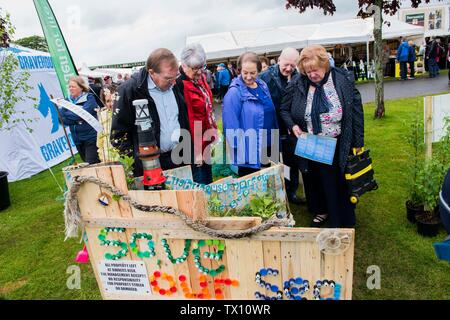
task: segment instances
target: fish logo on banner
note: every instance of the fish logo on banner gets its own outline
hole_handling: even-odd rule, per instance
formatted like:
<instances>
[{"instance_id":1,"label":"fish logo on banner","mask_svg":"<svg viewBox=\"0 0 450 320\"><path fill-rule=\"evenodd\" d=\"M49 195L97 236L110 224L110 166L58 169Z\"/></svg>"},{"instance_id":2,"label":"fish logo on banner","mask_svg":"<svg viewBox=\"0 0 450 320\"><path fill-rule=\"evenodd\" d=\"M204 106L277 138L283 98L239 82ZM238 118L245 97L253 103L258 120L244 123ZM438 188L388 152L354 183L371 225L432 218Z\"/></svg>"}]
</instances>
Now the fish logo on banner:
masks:
<instances>
[{"instance_id":1,"label":"fish logo on banner","mask_svg":"<svg viewBox=\"0 0 450 320\"><path fill-rule=\"evenodd\" d=\"M50 112L52 122L52 126L51 133L53 134L57 132L58 132L59 128L58 114L45 89L42 83L41 82L38 86L40 94L40 97L38 109L44 118L47 118Z\"/></svg>"}]
</instances>

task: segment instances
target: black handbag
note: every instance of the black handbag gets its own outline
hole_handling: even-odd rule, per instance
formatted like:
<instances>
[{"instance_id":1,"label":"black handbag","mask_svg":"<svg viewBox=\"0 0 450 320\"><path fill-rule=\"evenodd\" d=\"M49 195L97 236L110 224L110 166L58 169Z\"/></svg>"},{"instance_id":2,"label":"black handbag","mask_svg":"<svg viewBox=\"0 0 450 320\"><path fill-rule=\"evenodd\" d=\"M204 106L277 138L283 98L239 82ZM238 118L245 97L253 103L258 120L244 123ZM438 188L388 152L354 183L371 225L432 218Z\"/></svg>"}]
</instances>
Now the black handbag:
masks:
<instances>
[{"instance_id":1,"label":"black handbag","mask_svg":"<svg viewBox=\"0 0 450 320\"><path fill-rule=\"evenodd\" d=\"M353 154L348 156L347 164L345 170L345 177L347 184L351 203L358 204L360 196L367 192L378 189L378 185L374 178L374 172L372 164L372 160L369 155L369 150L365 150L362 148L360 153L356 154L356 149L353 149Z\"/></svg>"}]
</instances>

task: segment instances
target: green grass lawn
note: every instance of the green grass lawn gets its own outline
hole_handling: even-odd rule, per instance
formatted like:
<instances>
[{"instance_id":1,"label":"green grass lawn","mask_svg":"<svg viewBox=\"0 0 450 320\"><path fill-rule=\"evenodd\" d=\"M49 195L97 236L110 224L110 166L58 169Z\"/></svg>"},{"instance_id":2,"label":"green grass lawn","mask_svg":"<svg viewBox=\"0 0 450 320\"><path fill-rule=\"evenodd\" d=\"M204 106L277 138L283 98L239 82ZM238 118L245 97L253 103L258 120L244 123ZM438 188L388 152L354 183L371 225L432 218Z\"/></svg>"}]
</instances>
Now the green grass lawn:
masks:
<instances>
[{"instance_id":1,"label":"green grass lawn","mask_svg":"<svg viewBox=\"0 0 450 320\"><path fill-rule=\"evenodd\" d=\"M445 238L444 230L434 239L424 238L417 234L415 225L411 224L406 220L405 203L407 196L407 173L406 168L408 148L402 140L408 129L407 124L413 117L416 110L423 110L423 97L386 102L386 118L382 120L373 120L374 104L366 104L366 147L370 149L373 158L379 189L363 196L357 210L356 242L354 268L353 299L450 299L450 264L436 259L432 244ZM10 184L12 207L0 213L0 299L101 299L91 265L81 265L81 290L69 290L65 284L69 276L66 271L69 266L74 265L75 254L83 247L76 238L64 242L63 203L54 200L62 194L48 171L27 180ZM366 269L373 264L381 268L381 290L368 290L366 284L367 278ZM304 210L304 206L292 208L298 226L309 226L311 216ZM53 168L60 182L63 183L61 169L65 164Z\"/></svg>"}]
</instances>

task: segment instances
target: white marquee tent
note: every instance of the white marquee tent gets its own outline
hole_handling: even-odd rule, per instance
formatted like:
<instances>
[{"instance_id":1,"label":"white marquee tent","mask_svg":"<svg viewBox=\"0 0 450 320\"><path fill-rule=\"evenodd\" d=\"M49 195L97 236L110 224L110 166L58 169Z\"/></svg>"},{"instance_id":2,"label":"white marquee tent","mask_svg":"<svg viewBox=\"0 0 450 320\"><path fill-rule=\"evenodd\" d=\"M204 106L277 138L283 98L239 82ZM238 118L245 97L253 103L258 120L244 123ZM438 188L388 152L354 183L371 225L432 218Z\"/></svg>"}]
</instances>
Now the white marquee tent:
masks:
<instances>
[{"instance_id":1,"label":"white marquee tent","mask_svg":"<svg viewBox=\"0 0 450 320\"><path fill-rule=\"evenodd\" d=\"M341 44L368 43L373 41L373 29L374 23L372 18L366 19L353 19L319 24L290 26L256 29L252 30L236 31L202 35L187 37L186 44L195 43L200 43L205 49L209 60L223 59L238 56L247 51L253 51L259 54L281 51L284 47L294 47L300 49L312 44L330 45ZM389 25L383 25L383 39L393 39L402 36L423 36L425 28L411 25L397 20L392 20Z\"/></svg>"},{"instance_id":2,"label":"white marquee tent","mask_svg":"<svg viewBox=\"0 0 450 320\"><path fill-rule=\"evenodd\" d=\"M15 181L28 178L55 165L60 163L70 157L69 147L63 131L63 127L59 124L57 112L50 100L50 95L56 98L63 96L50 55L46 53L18 46L13 46L9 48L0 50L0 55L7 54L14 54L19 61L19 72L29 71L30 77L27 82L32 88L27 95L36 98L37 105L31 100L27 99L17 104L15 108L18 114L25 112L22 118L34 120L29 126L33 131L28 131L24 123L20 123L8 130L0 130L0 171L9 172L8 181ZM72 141L73 151L77 152ZM67 129L70 138L70 130Z\"/></svg>"}]
</instances>

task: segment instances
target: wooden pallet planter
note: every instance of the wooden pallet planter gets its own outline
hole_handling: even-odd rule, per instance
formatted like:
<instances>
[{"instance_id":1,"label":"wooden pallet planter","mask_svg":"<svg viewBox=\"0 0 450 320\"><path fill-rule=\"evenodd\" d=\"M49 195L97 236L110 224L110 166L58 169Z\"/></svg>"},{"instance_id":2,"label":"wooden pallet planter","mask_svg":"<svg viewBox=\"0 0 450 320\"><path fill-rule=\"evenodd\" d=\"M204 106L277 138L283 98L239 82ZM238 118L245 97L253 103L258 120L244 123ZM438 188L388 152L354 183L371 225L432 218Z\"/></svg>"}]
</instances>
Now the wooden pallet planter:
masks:
<instances>
[{"instance_id":1,"label":"wooden pallet planter","mask_svg":"<svg viewBox=\"0 0 450 320\"><path fill-rule=\"evenodd\" d=\"M104 299L144 299L148 300L175 299L199 299L254 300L258 294L271 298L289 298L299 299L303 298L312 299L316 282L327 280L331 285L323 285L319 290L321 299L352 299L352 288L355 229L339 229L340 236L344 236L346 250L338 254L329 249L322 252L316 239L325 230L309 228L274 228L247 238L234 240L210 239L207 235L194 231L177 217L162 213L149 213L137 210L121 199L103 207L98 200L101 194L109 193L93 183L85 183L78 192L78 199L88 252L101 294ZM211 218L207 216L206 198L203 191L142 191L128 190L123 169L120 165L76 168L66 168L64 172L68 187L75 176L90 176L99 178L118 188L143 205L161 205L176 208L195 220L203 220L209 227L225 230L240 230L249 228L261 223L261 219L252 217ZM130 247L131 238L135 233L151 235L156 256L141 259ZM107 234L106 239L119 241L128 248L126 256L118 260L107 260L105 254L115 254L122 248L102 246L99 237L102 230L107 227L126 229L121 233L112 231ZM186 261L174 265L167 257L162 243L163 238L175 258L181 256L187 240L191 241ZM218 268L223 265L221 272L205 274L200 272L192 250L199 245L200 264L209 270ZM218 253L222 247L224 252L220 260L205 258L205 252ZM137 240L137 248L143 252L149 251L148 240ZM309 280L310 290L303 293L301 280ZM261 280L266 285L261 287Z\"/></svg>"}]
</instances>

